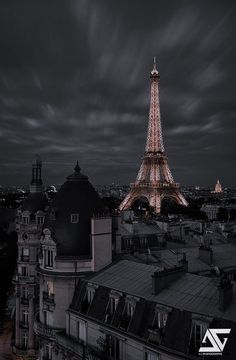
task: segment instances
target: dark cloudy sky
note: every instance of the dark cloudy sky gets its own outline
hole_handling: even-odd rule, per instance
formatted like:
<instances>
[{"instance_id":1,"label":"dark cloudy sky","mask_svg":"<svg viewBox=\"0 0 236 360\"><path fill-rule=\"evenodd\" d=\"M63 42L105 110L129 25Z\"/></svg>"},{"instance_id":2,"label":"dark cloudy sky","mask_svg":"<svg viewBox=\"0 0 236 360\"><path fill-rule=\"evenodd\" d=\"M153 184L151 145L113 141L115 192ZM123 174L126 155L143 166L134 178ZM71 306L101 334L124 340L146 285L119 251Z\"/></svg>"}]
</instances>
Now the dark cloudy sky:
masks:
<instances>
[{"instance_id":1,"label":"dark cloudy sky","mask_svg":"<svg viewBox=\"0 0 236 360\"><path fill-rule=\"evenodd\" d=\"M213 185L219 176L224 186L235 186L236 82L236 1L208 0L98 0L54 0L15 0L1 0L0 11L0 185L29 183L31 161L35 153L41 154L44 164L43 174L45 183L62 183L78 158L84 173L89 175L93 183L100 184L113 182L128 183L135 179L144 149L148 118L149 96L149 75L152 65L152 57L156 55L161 78L160 89L162 121L166 151L174 178L184 184Z\"/></svg>"}]
</instances>

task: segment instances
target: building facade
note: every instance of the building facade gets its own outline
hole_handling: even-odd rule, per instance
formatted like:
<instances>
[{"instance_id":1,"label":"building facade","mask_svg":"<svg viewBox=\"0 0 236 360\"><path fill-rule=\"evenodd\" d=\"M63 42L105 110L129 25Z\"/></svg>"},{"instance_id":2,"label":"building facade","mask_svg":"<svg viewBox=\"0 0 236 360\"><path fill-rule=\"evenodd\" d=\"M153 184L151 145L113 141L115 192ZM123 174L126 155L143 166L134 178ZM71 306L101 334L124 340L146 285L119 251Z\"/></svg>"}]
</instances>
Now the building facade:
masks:
<instances>
[{"instance_id":1,"label":"building facade","mask_svg":"<svg viewBox=\"0 0 236 360\"><path fill-rule=\"evenodd\" d=\"M16 294L15 336L13 351L19 359L34 359L36 354L37 342L33 329L35 314L38 308L38 280L37 269L40 246L40 238L48 203L47 195L43 193L43 187L41 175L41 171L42 163L38 155L32 165L32 178L30 186L30 193L18 211L17 216L17 223L16 228L18 235L18 248L17 273L14 279Z\"/></svg>"}]
</instances>

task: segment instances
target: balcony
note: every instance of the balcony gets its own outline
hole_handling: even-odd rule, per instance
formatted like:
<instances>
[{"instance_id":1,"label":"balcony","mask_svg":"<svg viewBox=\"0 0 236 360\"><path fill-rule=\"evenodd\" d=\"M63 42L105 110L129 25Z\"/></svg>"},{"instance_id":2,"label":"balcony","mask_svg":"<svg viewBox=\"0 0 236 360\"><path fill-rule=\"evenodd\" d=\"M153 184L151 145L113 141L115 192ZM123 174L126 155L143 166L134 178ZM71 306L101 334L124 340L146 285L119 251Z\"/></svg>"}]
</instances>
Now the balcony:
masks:
<instances>
[{"instance_id":1,"label":"balcony","mask_svg":"<svg viewBox=\"0 0 236 360\"><path fill-rule=\"evenodd\" d=\"M12 350L14 354L18 355L19 356L26 356L28 352L27 349L20 347L13 346Z\"/></svg>"},{"instance_id":2,"label":"balcony","mask_svg":"<svg viewBox=\"0 0 236 360\"><path fill-rule=\"evenodd\" d=\"M13 346L12 350L14 354L16 354L18 356L22 356L24 360L24 356L32 356L32 357L36 355L36 351L33 349L28 349L21 346L17 347L18 346Z\"/></svg>"},{"instance_id":3,"label":"balcony","mask_svg":"<svg viewBox=\"0 0 236 360\"><path fill-rule=\"evenodd\" d=\"M80 343L68 337L64 334L57 334L56 337L56 341L60 348L61 347L62 349L66 349L82 357L83 355L83 345Z\"/></svg>"},{"instance_id":4,"label":"balcony","mask_svg":"<svg viewBox=\"0 0 236 360\"><path fill-rule=\"evenodd\" d=\"M20 261L25 262L29 262L29 256L27 255L28 256L24 255L21 255L20 260Z\"/></svg>"},{"instance_id":5,"label":"balcony","mask_svg":"<svg viewBox=\"0 0 236 360\"><path fill-rule=\"evenodd\" d=\"M101 359L97 354L97 352L93 349L88 347L88 345L84 346L79 340L73 339L69 337L64 333L61 332L56 334L56 343L59 347L62 350L66 350L75 354L80 358L89 359L97 360Z\"/></svg>"},{"instance_id":6,"label":"balcony","mask_svg":"<svg viewBox=\"0 0 236 360\"><path fill-rule=\"evenodd\" d=\"M52 328L51 328L47 325L46 324L42 324L37 318L34 323L34 331L38 336L46 338L51 340L55 340L55 335L56 329Z\"/></svg>"},{"instance_id":7,"label":"balcony","mask_svg":"<svg viewBox=\"0 0 236 360\"><path fill-rule=\"evenodd\" d=\"M13 279L14 284L15 283L19 282L26 283L35 283L36 281L35 276L27 276L19 275L20 274L16 275Z\"/></svg>"}]
</instances>

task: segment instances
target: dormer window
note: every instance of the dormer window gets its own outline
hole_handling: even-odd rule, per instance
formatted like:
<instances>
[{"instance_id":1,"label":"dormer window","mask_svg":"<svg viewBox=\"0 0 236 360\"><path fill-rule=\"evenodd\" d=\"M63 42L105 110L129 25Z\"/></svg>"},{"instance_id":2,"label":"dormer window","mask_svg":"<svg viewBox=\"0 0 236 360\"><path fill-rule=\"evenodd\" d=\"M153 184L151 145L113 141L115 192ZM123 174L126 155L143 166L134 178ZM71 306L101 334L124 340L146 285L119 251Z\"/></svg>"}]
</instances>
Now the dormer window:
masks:
<instances>
[{"instance_id":1,"label":"dormer window","mask_svg":"<svg viewBox=\"0 0 236 360\"><path fill-rule=\"evenodd\" d=\"M153 323L153 328L156 329L161 329L165 327L166 325L167 320L168 316L168 312L164 311L160 310L162 311L157 310L155 316Z\"/></svg>"},{"instance_id":2,"label":"dormer window","mask_svg":"<svg viewBox=\"0 0 236 360\"><path fill-rule=\"evenodd\" d=\"M46 267L52 268L53 266L53 260L54 256L53 255L53 251L51 250L44 250L45 268Z\"/></svg>"},{"instance_id":3,"label":"dormer window","mask_svg":"<svg viewBox=\"0 0 236 360\"><path fill-rule=\"evenodd\" d=\"M126 312L128 316L128 317L132 318L133 317L134 309L134 304L130 302L127 302L126 308Z\"/></svg>"},{"instance_id":4,"label":"dormer window","mask_svg":"<svg viewBox=\"0 0 236 360\"><path fill-rule=\"evenodd\" d=\"M85 313L87 312L89 307L93 300L95 292L98 286L94 284L90 283L87 286L85 295L82 301L81 306L81 310L84 314Z\"/></svg>"},{"instance_id":5,"label":"dormer window","mask_svg":"<svg viewBox=\"0 0 236 360\"><path fill-rule=\"evenodd\" d=\"M133 297L127 295L126 300L125 308L122 316L120 324L120 328L127 330L127 329L134 314L136 304L139 299L135 297L131 296Z\"/></svg>"},{"instance_id":6,"label":"dormer window","mask_svg":"<svg viewBox=\"0 0 236 360\"><path fill-rule=\"evenodd\" d=\"M77 213L73 213L75 214L71 214L71 223L78 223L79 221L79 214Z\"/></svg>"},{"instance_id":7,"label":"dormer window","mask_svg":"<svg viewBox=\"0 0 236 360\"><path fill-rule=\"evenodd\" d=\"M43 224L44 220L44 217L42 216L37 216L36 219L36 223L39 225Z\"/></svg>"},{"instance_id":8,"label":"dormer window","mask_svg":"<svg viewBox=\"0 0 236 360\"><path fill-rule=\"evenodd\" d=\"M89 304L92 302L95 292L95 288L88 287L87 290L87 300Z\"/></svg>"},{"instance_id":9,"label":"dormer window","mask_svg":"<svg viewBox=\"0 0 236 360\"><path fill-rule=\"evenodd\" d=\"M122 294L116 291L111 290L109 301L106 311L105 317L105 321L108 323L110 323L115 313L119 303L120 298L122 295Z\"/></svg>"},{"instance_id":10,"label":"dormer window","mask_svg":"<svg viewBox=\"0 0 236 360\"><path fill-rule=\"evenodd\" d=\"M110 313L112 316L115 312L117 308L119 302L119 298L114 296L111 296L110 299Z\"/></svg>"},{"instance_id":11,"label":"dormer window","mask_svg":"<svg viewBox=\"0 0 236 360\"><path fill-rule=\"evenodd\" d=\"M24 225L28 225L29 223L29 216L22 216L22 222Z\"/></svg>"}]
</instances>

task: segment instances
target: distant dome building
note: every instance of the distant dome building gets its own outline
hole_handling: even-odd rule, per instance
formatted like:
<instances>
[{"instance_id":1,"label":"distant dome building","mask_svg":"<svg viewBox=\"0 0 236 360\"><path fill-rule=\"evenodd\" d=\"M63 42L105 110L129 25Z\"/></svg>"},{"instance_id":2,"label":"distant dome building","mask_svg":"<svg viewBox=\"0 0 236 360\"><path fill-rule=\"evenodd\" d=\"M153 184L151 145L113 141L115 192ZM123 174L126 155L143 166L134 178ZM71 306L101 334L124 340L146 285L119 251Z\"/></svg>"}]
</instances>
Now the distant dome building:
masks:
<instances>
[{"instance_id":1,"label":"distant dome building","mask_svg":"<svg viewBox=\"0 0 236 360\"><path fill-rule=\"evenodd\" d=\"M215 191L214 189L213 193L222 193L223 192L222 187L218 178L216 185L215 186Z\"/></svg>"}]
</instances>

